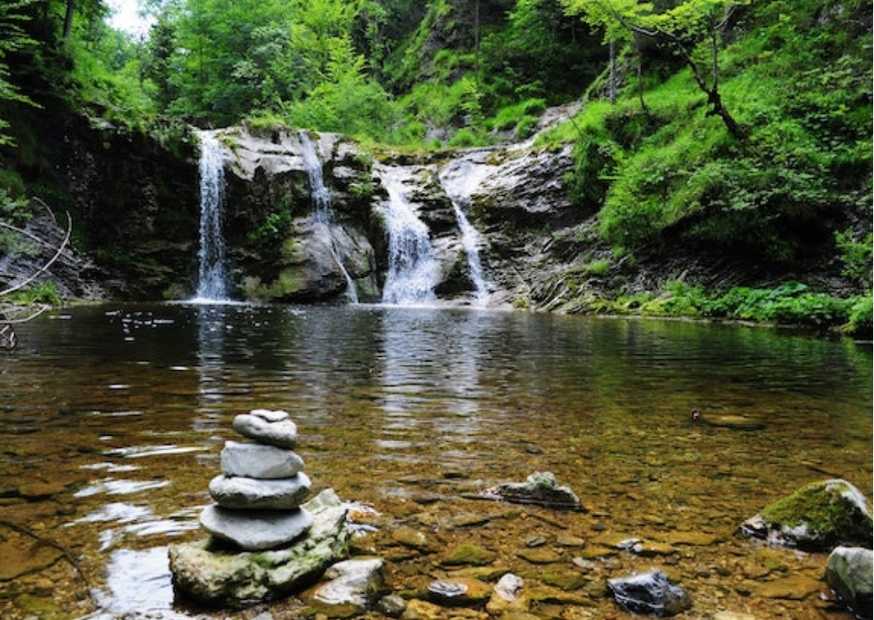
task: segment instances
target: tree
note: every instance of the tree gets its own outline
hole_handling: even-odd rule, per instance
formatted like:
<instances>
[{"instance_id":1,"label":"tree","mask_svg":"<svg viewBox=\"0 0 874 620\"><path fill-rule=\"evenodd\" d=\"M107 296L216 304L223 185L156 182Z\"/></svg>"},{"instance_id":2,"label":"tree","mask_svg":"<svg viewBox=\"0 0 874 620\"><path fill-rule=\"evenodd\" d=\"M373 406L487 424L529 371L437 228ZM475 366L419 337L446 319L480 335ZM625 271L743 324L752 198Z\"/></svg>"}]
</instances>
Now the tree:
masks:
<instances>
[{"instance_id":1,"label":"tree","mask_svg":"<svg viewBox=\"0 0 874 620\"><path fill-rule=\"evenodd\" d=\"M31 105L36 105L30 98L21 93L20 89L11 81L10 70L6 60L9 54L18 53L35 44L34 40L27 35L22 25L28 18L25 9L32 5L35 0L18 0L8 3L0 3L0 103L7 102L13 102ZM9 126L8 122L0 117L0 146L13 145L13 139L4 132Z\"/></svg>"},{"instance_id":2,"label":"tree","mask_svg":"<svg viewBox=\"0 0 874 620\"><path fill-rule=\"evenodd\" d=\"M624 30L626 35L648 37L677 53L690 70L696 84L706 95L710 107L709 114L718 116L732 135L741 140L744 136L744 131L726 107L720 92L719 54L724 31L737 8L742 5L749 4L750 0L686 0L663 12L657 12L650 2L639 3L635 0L563 0L569 13L582 15L583 19L594 25L604 28L608 41L620 40L619 32ZM703 58L698 52L702 45L707 49Z\"/></svg>"}]
</instances>

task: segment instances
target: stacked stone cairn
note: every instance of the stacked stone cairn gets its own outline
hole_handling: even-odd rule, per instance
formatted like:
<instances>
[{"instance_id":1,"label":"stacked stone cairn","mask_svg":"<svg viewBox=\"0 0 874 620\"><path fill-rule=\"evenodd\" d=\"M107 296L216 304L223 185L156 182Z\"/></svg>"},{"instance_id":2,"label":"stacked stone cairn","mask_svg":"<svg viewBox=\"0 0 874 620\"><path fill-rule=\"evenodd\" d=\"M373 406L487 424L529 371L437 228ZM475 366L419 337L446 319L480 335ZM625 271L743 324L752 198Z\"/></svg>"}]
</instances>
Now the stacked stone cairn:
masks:
<instances>
[{"instance_id":1,"label":"stacked stone cairn","mask_svg":"<svg viewBox=\"0 0 874 620\"><path fill-rule=\"evenodd\" d=\"M297 427L286 412L260 409L236 416L232 426L238 433L253 442L227 441L221 453L222 474L214 478L209 485L210 494L215 503L205 508L200 517L201 526L215 538L233 545L245 551L263 551L287 546L307 532L313 525L313 516L300 506L309 494L311 482L303 471L304 462L293 450L297 441Z\"/></svg>"}]
</instances>

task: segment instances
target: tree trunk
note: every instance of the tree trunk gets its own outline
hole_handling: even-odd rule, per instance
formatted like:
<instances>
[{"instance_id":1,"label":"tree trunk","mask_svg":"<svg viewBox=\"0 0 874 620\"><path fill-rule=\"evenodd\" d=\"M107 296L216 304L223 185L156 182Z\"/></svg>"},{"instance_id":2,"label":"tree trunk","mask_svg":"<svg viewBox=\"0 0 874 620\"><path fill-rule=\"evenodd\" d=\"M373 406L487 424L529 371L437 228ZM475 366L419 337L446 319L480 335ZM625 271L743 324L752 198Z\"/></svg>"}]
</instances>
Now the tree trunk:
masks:
<instances>
[{"instance_id":1,"label":"tree trunk","mask_svg":"<svg viewBox=\"0 0 874 620\"><path fill-rule=\"evenodd\" d=\"M642 110L647 117L650 117L650 111L644 99L644 88L642 76L642 71L643 55L638 48L637 77L637 88L639 100Z\"/></svg>"},{"instance_id":2,"label":"tree trunk","mask_svg":"<svg viewBox=\"0 0 874 620\"><path fill-rule=\"evenodd\" d=\"M608 89L609 103L614 104L616 100L616 69L615 46L614 42L610 40L609 47L609 68Z\"/></svg>"},{"instance_id":3,"label":"tree trunk","mask_svg":"<svg viewBox=\"0 0 874 620\"><path fill-rule=\"evenodd\" d=\"M66 39L68 38L71 32L73 22L74 8L74 0L66 0L66 6L64 22L63 34L63 38Z\"/></svg>"},{"instance_id":4,"label":"tree trunk","mask_svg":"<svg viewBox=\"0 0 874 620\"><path fill-rule=\"evenodd\" d=\"M477 74L479 73L480 67L480 0L476 0L474 8L474 23L475 53Z\"/></svg>"}]
</instances>

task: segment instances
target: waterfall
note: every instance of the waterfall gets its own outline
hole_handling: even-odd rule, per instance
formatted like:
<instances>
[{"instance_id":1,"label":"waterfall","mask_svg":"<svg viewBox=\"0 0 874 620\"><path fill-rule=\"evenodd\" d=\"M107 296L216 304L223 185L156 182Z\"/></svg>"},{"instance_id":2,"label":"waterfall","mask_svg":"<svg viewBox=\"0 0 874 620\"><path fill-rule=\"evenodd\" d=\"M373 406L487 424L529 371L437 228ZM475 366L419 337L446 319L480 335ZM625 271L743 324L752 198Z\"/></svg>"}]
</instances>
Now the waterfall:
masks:
<instances>
[{"instance_id":1,"label":"waterfall","mask_svg":"<svg viewBox=\"0 0 874 620\"><path fill-rule=\"evenodd\" d=\"M312 199L315 206L315 219L317 225L324 227L331 255L346 281L346 295L350 303L357 304L358 300L357 290L354 282L341 260L336 250L332 232L333 219L332 215L332 199L330 191L324 183L322 164L317 154L315 146L306 131L300 131L300 138L302 149L302 156L309 180Z\"/></svg>"},{"instance_id":2,"label":"waterfall","mask_svg":"<svg viewBox=\"0 0 874 620\"><path fill-rule=\"evenodd\" d=\"M207 132L199 132L200 154L199 166L200 186L200 237L198 286L195 301L222 301L227 299L227 287L225 269L225 246L222 231L222 217L224 198L224 164L222 147L214 134Z\"/></svg>"},{"instance_id":3,"label":"waterfall","mask_svg":"<svg viewBox=\"0 0 874 620\"><path fill-rule=\"evenodd\" d=\"M481 241L481 235L470 222L464 212L463 207L469 206L470 197L474 190L490 171L488 167L482 167L478 170L472 169L472 163L464 159L460 159L449 164L439 174L440 181L452 204L461 235L463 245L467 259L469 274L475 289L475 304L482 307L488 302L489 294L489 288L484 276L479 248Z\"/></svg>"},{"instance_id":4,"label":"waterfall","mask_svg":"<svg viewBox=\"0 0 874 620\"><path fill-rule=\"evenodd\" d=\"M388 198L383 204L385 222L389 236L389 266L382 302L392 304L419 304L436 300L434 289L440 279L440 268L433 254L427 225L419 219L415 210L408 200L404 184L411 176L406 169L398 167L379 167L378 172L382 182L388 193Z\"/></svg>"}]
</instances>

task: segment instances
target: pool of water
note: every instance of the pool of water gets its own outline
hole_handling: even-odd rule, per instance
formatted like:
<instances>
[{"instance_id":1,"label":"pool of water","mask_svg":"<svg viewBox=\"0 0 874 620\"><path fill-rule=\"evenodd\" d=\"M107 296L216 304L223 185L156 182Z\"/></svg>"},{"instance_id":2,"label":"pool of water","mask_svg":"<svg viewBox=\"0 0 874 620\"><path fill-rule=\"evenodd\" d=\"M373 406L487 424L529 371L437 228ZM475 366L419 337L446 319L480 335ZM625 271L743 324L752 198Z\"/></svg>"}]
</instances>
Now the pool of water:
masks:
<instances>
[{"instance_id":1,"label":"pool of water","mask_svg":"<svg viewBox=\"0 0 874 620\"><path fill-rule=\"evenodd\" d=\"M166 545L202 537L195 519L208 500L207 483L219 470L218 455L235 415L257 407L289 410L302 431L300 451L316 490L332 486L343 497L369 503L382 514L382 530L358 546L389 558L389 584L396 590L415 588L442 574L436 562L441 548L471 540L498 553L498 562L530 580L566 584L571 570L584 576L573 588L587 603L574 607L544 604L534 612L545 617L626 618L602 593L605 578L657 565L689 589L695 605L685 618L707 618L719 610L754 613L758 618L844 618L814 591L795 601L761 595L760 584L801 576L820 578L826 557L767 549L733 535L738 524L771 501L812 480L841 476L868 492L872 484L872 357L870 345L818 339L761 329L679 322L598 319L444 309L367 307L200 306L164 304L79 307L21 326L18 350L0 358L0 546L16 553L0 560L0 617L80 617L98 607L110 618L135 612L170 618L196 616L203 612L174 604L166 560ZM466 496L499 481L520 480L536 470L550 470L577 492L588 511L582 514L475 501ZM679 540L691 532L707 544L678 544L669 556L641 557L622 552L596 557L581 570L570 561L614 536L634 536L650 541ZM764 431L703 428L690 422L691 409L749 416L765 422ZM403 554L385 533L401 524L415 526L434 540L435 554ZM532 564L517 554L538 536L562 558L550 565ZM79 560L80 574L57 552L3 523L13 523L60 544ZM488 519L464 528L451 518L468 512ZM562 534L586 540L580 549L555 544Z\"/></svg>"}]
</instances>

